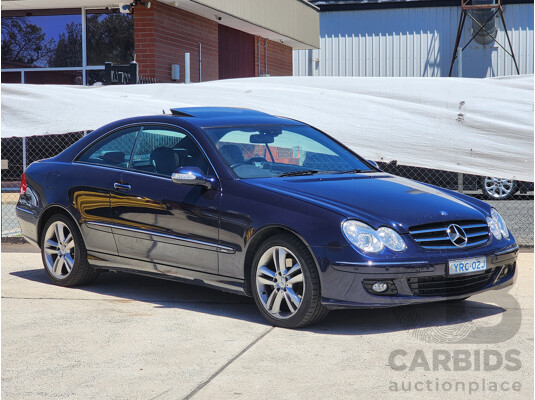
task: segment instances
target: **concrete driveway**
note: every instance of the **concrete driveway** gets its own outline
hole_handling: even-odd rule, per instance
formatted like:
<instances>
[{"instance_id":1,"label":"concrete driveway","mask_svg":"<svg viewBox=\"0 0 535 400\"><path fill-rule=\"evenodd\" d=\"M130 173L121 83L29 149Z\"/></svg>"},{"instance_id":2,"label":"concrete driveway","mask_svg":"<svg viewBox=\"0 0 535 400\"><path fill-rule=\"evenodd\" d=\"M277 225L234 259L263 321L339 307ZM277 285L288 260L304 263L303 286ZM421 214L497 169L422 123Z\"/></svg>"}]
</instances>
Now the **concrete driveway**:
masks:
<instances>
[{"instance_id":1,"label":"concrete driveway","mask_svg":"<svg viewBox=\"0 0 535 400\"><path fill-rule=\"evenodd\" d=\"M336 311L320 324L299 331L274 328L266 324L250 299L194 286L124 274L102 274L92 286L70 289L50 285L43 270L39 254L29 252L26 246L15 245L2 247L2 399L62 398L85 399L343 399L382 399L395 395L404 398L510 398L527 399L533 396L533 253L525 252L520 255L518 283L509 291L494 291L475 296L463 303L426 305L393 309Z\"/></svg>"}]
</instances>

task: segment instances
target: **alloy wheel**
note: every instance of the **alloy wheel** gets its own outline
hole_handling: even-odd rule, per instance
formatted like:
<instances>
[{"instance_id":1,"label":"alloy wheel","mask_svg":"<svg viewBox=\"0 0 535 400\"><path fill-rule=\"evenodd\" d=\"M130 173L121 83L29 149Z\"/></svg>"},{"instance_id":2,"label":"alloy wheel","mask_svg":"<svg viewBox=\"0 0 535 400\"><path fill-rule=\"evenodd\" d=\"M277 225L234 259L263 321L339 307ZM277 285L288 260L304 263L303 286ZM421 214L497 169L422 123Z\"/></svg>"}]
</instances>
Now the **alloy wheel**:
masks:
<instances>
[{"instance_id":1,"label":"alloy wheel","mask_svg":"<svg viewBox=\"0 0 535 400\"><path fill-rule=\"evenodd\" d=\"M292 317L298 311L305 293L305 289L304 278L302 268L295 255L286 248L281 246L275 246L268 249L260 258L256 274L256 280L257 290L263 307L275 318L284 319Z\"/></svg>"},{"instance_id":2,"label":"alloy wheel","mask_svg":"<svg viewBox=\"0 0 535 400\"><path fill-rule=\"evenodd\" d=\"M70 273L74 265L75 259L75 244L73 236L67 225L60 221L56 221L49 226L45 234L43 250L44 250L44 255L45 265L49 272L57 279L65 279Z\"/></svg>"},{"instance_id":3,"label":"alloy wheel","mask_svg":"<svg viewBox=\"0 0 535 400\"><path fill-rule=\"evenodd\" d=\"M484 180L484 189L487 194L492 198L498 199L502 199L510 196L514 188L514 181L506 179L491 177L486 177Z\"/></svg>"}]
</instances>

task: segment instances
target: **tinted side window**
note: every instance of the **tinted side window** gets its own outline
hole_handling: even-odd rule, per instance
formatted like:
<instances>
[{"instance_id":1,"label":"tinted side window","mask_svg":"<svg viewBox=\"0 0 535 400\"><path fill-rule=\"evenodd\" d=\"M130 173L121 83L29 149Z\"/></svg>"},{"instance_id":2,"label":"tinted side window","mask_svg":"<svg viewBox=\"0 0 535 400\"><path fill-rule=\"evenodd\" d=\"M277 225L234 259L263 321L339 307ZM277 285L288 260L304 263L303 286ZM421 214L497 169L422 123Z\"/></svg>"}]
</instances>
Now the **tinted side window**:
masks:
<instances>
[{"instance_id":1,"label":"tinted side window","mask_svg":"<svg viewBox=\"0 0 535 400\"><path fill-rule=\"evenodd\" d=\"M207 173L209 164L193 139L186 133L161 127L153 126L147 126L142 129L137 139L132 160L130 165L130 169L154 173L170 177L175 170L180 167L195 166L200 168L203 172Z\"/></svg>"},{"instance_id":2,"label":"tinted side window","mask_svg":"<svg viewBox=\"0 0 535 400\"><path fill-rule=\"evenodd\" d=\"M100 140L84 152L78 161L101 165L105 165L122 168L127 168L129 163L131 154L140 128L138 127L129 127L113 133Z\"/></svg>"}]
</instances>

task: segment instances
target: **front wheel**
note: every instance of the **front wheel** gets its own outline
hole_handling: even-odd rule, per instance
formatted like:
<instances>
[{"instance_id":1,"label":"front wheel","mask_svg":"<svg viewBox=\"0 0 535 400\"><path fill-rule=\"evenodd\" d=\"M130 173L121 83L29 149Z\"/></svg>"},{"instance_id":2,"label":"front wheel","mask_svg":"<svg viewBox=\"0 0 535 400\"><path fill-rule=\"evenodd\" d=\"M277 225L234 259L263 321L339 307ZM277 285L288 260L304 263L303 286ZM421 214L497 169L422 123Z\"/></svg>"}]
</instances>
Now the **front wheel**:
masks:
<instances>
[{"instance_id":1,"label":"front wheel","mask_svg":"<svg viewBox=\"0 0 535 400\"><path fill-rule=\"evenodd\" d=\"M58 214L51 217L45 224L41 238L41 251L43 263L47 274L53 283L62 286L75 286L90 283L96 278L97 272L88 264L87 257L87 253L83 239L77 227L71 219L62 214Z\"/></svg>"},{"instance_id":2,"label":"front wheel","mask_svg":"<svg viewBox=\"0 0 535 400\"><path fill-rule=\"evenodd\" d=\"M313 259L305 245L294 236L287 234L279 234L270 238L260 246L254 258L251 276L251 284L254 300L263 316L273 325L288 328L297 328L312 324L322 319L327 315L328 311L321 303L321 293L318 273Z\"/></svg>"}]
</instances>

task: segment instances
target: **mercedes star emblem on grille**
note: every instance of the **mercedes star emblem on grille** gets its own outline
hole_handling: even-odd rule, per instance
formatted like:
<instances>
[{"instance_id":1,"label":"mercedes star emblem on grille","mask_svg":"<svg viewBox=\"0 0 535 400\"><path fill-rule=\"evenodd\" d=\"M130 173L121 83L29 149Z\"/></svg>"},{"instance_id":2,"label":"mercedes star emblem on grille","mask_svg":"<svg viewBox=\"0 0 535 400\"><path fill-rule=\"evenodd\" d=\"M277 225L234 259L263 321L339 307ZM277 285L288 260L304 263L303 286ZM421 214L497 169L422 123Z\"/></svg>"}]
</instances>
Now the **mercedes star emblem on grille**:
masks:
<instances>
[{"instance_id":1,"label":"mercedes star emblem on grille","mask_svg":"<svg viewBox=\"0 0 535 400\"><path fill-rule=\"evenodd\" d=\"M467 236L465 232L460 226L455 224L452 224L448 226L447 231L448 236L451 241L454 245L458 247L462 247L466 246L467 242Z\"/></svg>"}]
</instances>

